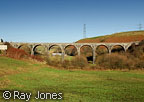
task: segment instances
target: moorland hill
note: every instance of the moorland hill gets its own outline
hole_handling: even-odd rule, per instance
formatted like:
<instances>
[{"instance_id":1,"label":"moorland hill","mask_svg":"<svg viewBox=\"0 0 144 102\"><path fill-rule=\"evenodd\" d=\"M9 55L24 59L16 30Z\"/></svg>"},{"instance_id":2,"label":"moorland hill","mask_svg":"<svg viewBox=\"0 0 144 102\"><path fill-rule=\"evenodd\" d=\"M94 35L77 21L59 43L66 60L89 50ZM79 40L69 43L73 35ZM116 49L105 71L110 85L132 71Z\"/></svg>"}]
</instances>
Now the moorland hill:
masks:
<instances>
[{"instance_id":1,"label":"moorland hill","mask_svg":"<svg viewBox=\"0 0 144 102\"><path fill-rule=\"evenodd\" d=\"M144 31L128 31L130 32L125 32L115 33L110 35L100 36L94 37L83 39L78 40L76 43L105 43L103 42L110 43L123 43L128 42L139 41L144 40Z\"/></svg>"}]
</instances>

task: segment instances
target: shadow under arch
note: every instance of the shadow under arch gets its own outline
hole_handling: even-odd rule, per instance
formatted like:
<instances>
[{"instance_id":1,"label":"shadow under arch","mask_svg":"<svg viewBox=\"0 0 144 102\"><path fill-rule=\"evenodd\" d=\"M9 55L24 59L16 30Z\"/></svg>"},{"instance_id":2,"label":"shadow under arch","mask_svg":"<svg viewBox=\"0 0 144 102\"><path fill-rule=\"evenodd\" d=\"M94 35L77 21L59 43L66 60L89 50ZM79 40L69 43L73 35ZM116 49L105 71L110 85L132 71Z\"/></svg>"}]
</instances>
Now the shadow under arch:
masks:
<instances>
[{"instance_id":1,"label":"shadow under arch","mask_svg":"<svg viewBox=\"0 0 144 102\"><path fill-rule=\"evenodd\" d=\"M47 47L45 45L37 44L39 45L35 45L33 49L34 55L46 55L46 51Z\"/></svg>"},{"instance_id":2,"label":"shadow under arch","mask_svg":"<svg viewBox=\"0 0 144 102\"><path fill-rule=\"evenodd\" d=\"M112 53L119 52L117 53L121 52L125 52L125 50L123 46L121 45L114 45L111 50Z\"/></svg>"},{"instance_id":3,"label":"shadow under arch","mask_svg":"<svg viewBox=\"0 0 144 102\"><path fill-rule=\"evenodd\" d=\"M61 55L63 50L62 51L62 47L56 44L52 45L50 45L48 49L49 53L49 54L53 55ZM54 53L55 53L56 54L54 54Z\"/></svg>"},{"instance_id":4,"label":"shadow under arch","mask_svg":"<svg viewBox=\"0 0 144 102\"><path fill-rule=\"evenodd\" d=\"M137 45L134 43L133 43L127 48L126 52L132 53L138 45Z\"/></svg>"},{"instance_id":5,"label":"shadow under arch","mask_svg":"<svg viewBox=\"0 0 144 102\"><path fill-rule=\"evenodd\" d=\"M80 48L80 52L82 56L86 57L88 62L94 61L93 60L93 49L91 45L82 45Z\"/></svg>"},{"instance_id":6,"label":"shadow under arch","mask_svg":"<svg viewBox=\"0 0 144 102\"><path fill-rule=\"evenodd\" d=\"M74 45L69 45L65 46L64 50L66 55L70 56L74 56L78 55L78 50L76 46Z\"/></svg>"},{"instance_id":7,"label":"shadow under arch","mask_svg":"<svg viewBox=\"0 0 144 102\"><path fill-rule=\"evenodd\" d=\"M17 48L19 49L23 46L25 45L19 45Z\"/></svg>"}]
</instances>

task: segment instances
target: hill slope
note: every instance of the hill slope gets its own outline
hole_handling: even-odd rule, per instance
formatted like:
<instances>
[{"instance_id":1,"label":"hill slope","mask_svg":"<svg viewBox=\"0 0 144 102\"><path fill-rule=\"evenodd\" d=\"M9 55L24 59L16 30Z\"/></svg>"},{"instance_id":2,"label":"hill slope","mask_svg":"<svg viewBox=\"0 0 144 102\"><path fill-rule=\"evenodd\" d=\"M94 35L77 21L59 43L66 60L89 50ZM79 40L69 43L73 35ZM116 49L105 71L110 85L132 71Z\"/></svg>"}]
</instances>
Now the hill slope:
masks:
<instances>
[{"instance_id":1,"label":"hill slope","mask_svg":"<svg viewBox=\"0 0 144 102\"><path fill-rule=\"evenodd\" d=\"M76 42L77 43L99 43L104 42L113 43L118 42L116 43L125 42L139 41L144 40L144 31L128 31L130 32L125 32L117 33L110 35L101 36L95 37L90 38L82 39Z\"/></svg>"}]
</instances>

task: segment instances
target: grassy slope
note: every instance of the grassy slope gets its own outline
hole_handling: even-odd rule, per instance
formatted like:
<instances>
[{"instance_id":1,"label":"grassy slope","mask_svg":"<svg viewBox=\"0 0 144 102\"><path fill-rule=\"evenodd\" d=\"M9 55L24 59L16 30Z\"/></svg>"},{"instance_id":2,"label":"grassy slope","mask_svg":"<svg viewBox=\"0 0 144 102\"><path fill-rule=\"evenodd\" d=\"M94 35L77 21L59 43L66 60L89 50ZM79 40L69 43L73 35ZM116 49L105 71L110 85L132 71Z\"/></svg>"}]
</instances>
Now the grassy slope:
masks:
<instances>
[{"instance_id":1,"label":"grassy slope","mask_svg":"<svg viewBox=\"0 0 144 102\"><path fill-rule=\"evenodd\" d=\"M45 65L39 64L34 64L22 61L12 59L4 57L0 57L0 90L14 90L18 90L22 92L31 92L33 93L33 99L35 95L36 91L47 92L62 92L64 95L64 100L61 102L144 102L144 71L132 71L128 72L114 71L77 71L61 70L50 68ZM0 93L0 102L4 101L2 97L2 91ZM31 102L35 102L35 100L31 99ZM19 100L15 101L18 102L22 102ZM43 102L45 100L38 100ZM48 100L48 102L51 102L51 100Z\"/></svg>"},{"instance_id":2,"label":"grassy slope","mask_svg":"<svg viewBox=\"0 0 144 102\"><path fill-rule=\"evenodd\" d=\"M79 41L76 42L78 43L94 43L98 42L96 43L103 42L126 42L139 41L144 40L144 31L129 31L131 32L126 32L116 33L111 35L101 36L89 38L79 40Z\"/></svg>"}]
</instances>

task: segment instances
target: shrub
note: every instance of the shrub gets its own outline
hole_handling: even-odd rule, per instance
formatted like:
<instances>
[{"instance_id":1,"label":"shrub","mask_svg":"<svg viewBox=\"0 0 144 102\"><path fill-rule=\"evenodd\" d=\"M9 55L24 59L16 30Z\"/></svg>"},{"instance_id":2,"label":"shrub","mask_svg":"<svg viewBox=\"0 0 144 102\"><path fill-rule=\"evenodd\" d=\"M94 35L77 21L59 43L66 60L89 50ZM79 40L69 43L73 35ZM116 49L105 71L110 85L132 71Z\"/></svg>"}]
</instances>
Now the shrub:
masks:
<instances>
[{"instance_id":1,"label":"shrub","mask_svg":"<svg viewBox=\"0 0 144 102\"><path fill-rule=\"evenodd\" d=\"M42 62L45 61L39 56L31 55L30 57L35 60Z\"/></svg>"},{"instance_id":2,"label":"shrub","mask_svg":"<svg viewBox=\"0 0 144 102\"><path fill-rule=\"evenodd\" d=\"M140 46L144 46L144 40L142 40L139 44Z\"/></svg>"},{"instance_id":3,"label":"shrub","mask_svg":"<svg viewBox=\"0 0 144 102\"><path fill-rule=\"evenodd\" d=\"M17 59L22 59L26 58L26 59L30 58L34 59L38 61L41 61L42 63L43 59L39 56L36 56L32 55L32 56L25 52L25 51L21 49L14 48L9 44L11 43L5 42L5 45L9 46L8 47L7 51L6 52L6 56Z\"/></svg>"},{"instance_id":4,"label":"shrub","mask_svg":"<svg viewBox=\"0 0 144 102\"><path fill-rule=\"evenodd\" d=\"M144 68L144 61L142 60L138 60L135 65L135 68Z\"/></svg>"},{"instance_id":5,"label":"shrub","mask_svg":"<svg viewBox=\"0 0 144 102\"><path fill-rule=\"evenodd\" d=\"M59 57L47 57L46 60L47 64L51 66L59 67L68 68L81 68L86 67L88 63L86 58L84 57L80 57L76 56L76 57L71 60L72 61L66 60L63 61L65 62L60 62L62 61L57 58Z\"/></svg>"},{"instance_id":6,"label":"shrub","mask_svg":"<svg viewBox=\"0 0 144 102\"><path fill-rule=\"evenodd\" d=\"M140 46L136 48L132 53L132 55L138 58L141 58L141 55L144 53L143 48L144 47Z\"/></svg>"},{"instance_id":7,"label":"shrub","mask_svg":"<svg viewBox=\"0 0 144 102\"><path fill-rule=\"evenodd\" d=\"M51 65L51 61L49 57L48 57L44 60L46 60L46 64L49 65Z\"/></svg>"},{"instance_id":8,"label":"shrub","mask_svg":"<svg viewBox=\"0 0 144 102\"><path fill-rule=\"evenodd\" d=\"M46 59L46 63L49 65L59 67L61 66L61 61L56 57L52 57L48 56Z\"/></svg>"},{"instance_id":9,"label":"shrub","mask_svg":"<svg viewBox=\"0 0 144 102\"><path fill-rule=\"evenodd\" d=\"M17 59L26 58L28 57L28 55L24 50L18 49L11 47L7 49L6 54L7 56L13 58Z\"/></svg>"},{"instance_id":10,"label":"shrub","mask_svg":"<svg viewBox=\"0 0 144 102\"><path fill-rule=\"evenodd\" d=\"M67 60L63 60L65 61L63 62L62 63L60 59L59 61L57 57L52 57L54 58L51 57L47 57L46 60L47 64L53 66L57 67L70 68L82 68L86 67L88 63L86 58L84 57L80 57L76 56L76 57L71 60L72 61Z\"/></svg>"},{"instance_id":11,"label":"shrub","mask_svg":"<svg viewBox=\"0 0 144 102\"><path fill-rule=\"evenodd\" d=\"M11 43L6 42L3 44L7 45L8 50L7 48L6 52L6 56L17 59L26 58L28 57L28 54L23 50L14 48L9 44Z\"/></svg>"},{"instance_id":12,"label":"shrub","mask_svg":"<svg viewBox=\"0 0 144 102\"><path fill-rule=\"evenodd\" d=\"M130 68L134 66L134 64L132 60L127 58L127 56L122 55L115 53L112 54L108 55L110 54L100 56L97 58L96 63L100 66L104 68L113 69L118 69L116 68L121 69L126 68Z\"/></svg>"},{"instance_id":13,"label":"shrub","mask_svg":"<svg viewBox=\"0 0 144 102\"><path fill-rule=\"evenodd\" d=\"M70 61L68 60L64 60L63 64L62 62L62 67L67 68L73 67L72 66L72 65Z\"/></svg>"},{"instance_id":14,"label":"shrub","mask_svg":"<svg viewBox=\"0 0 144 102\"><path fill-rule=\"evenodd\" d=\"M76 56L76 57L72 59L71 64L72 62L72 66L77 67L78 67L82 68L87 66L88 64L87 59L85 57L81 56Z\"/></svg>"},{"instance_id":15,"label":"shrub","mask_svg":"<svg viewBox=\"0 0 144 102\"><path fill-rule=\"evenodd\" d=\"M137 58L141 58L140 59L144 56L142 56L144 53L144 40L143 40L138 44L140 45L136 46L133 44L131 47L131 48L129 52L130 53Z\"/></svg>"}]
</instances>

